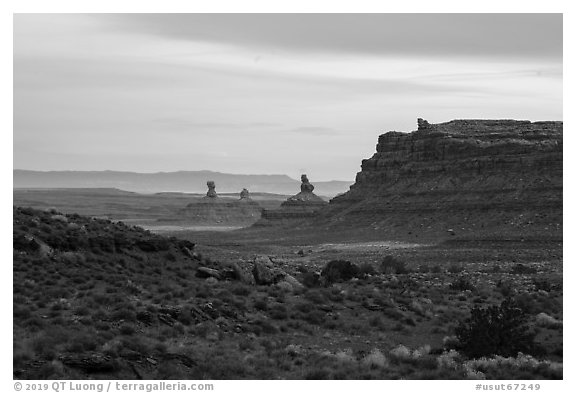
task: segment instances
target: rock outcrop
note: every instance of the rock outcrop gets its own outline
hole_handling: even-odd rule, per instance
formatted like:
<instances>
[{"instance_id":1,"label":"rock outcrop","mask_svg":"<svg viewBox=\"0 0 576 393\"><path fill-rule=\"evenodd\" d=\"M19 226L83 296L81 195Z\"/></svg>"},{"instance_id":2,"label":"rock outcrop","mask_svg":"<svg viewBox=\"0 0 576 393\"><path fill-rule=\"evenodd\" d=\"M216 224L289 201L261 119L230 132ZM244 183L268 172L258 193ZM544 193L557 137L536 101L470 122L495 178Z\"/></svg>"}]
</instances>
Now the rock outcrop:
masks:
<instances>
[{"instance_id":1,"label":"rock outcrop","mask_svg":"<svg viewBox=\"0 0 576 393\"><path fill-rule=\"evenodd\" d=\"M284 202L281 205L279 209L271 210L264 210L262 214L263 220L267 220L276 221L281 220L304 219L313 217L317 211L328 205L327 202L313 193L314 187L309 181L306 174L301 175L301 189L300 193L290 197Z\"/></svg>"},{"instance_id":2,"label":"rock outcrop","mask_svg":"<svg viewBox=\"0 0 576 393\"><path fill-rule=\"evenodd\" d=\"M456 120L433 125L418 118L418 130L410 133L390 132L380 135L375 155L362 161L362 169L348 192L331 200L329 208L322 211L322 217L334 224L350 225L354 223L377 230L412 235L443 232L446 236L463 235L481 232L485 235L516 234L520 237L530 233L562 238L562 139L563 123L552 121L538 122L507 120Z\"/></svg>"},{"instance_id":3,"label":"rock outcrop","mask_svg":"<svg viewBox=\"0 0 576 393\"><path fill-rule=\"evenodd\" d=\"M242 188L244 189L240 192L240 200L249 200L251 199L249 193L249 192L246 188Z\"/></svg>"},{"instance_id":4,"label":"rock outcrop","mask_svg":"<svg viewBox=\"0 0 576 393\"><path fill-rule=\"evenodd\" d=\"M217 194L215 190L215 185L214 181L209 181L207 182L208 190L206 196L206 197L211 198L216 198L217 196Z\"/></svg>"}]
</instances>

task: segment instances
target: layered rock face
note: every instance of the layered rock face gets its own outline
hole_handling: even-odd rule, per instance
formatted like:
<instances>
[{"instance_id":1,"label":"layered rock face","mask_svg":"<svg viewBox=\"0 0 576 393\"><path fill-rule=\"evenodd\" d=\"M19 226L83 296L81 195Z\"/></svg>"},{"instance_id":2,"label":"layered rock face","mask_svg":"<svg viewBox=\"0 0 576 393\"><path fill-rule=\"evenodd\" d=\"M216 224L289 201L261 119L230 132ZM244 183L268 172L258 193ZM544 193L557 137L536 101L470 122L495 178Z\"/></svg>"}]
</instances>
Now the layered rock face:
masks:
<instances>
[{"instance_id":1,"label":"layered rock face","mask_svg":"<svg viewBox=\"0 0 576 393\"><path fill-rule=\"evenodd\" d=\"M261 217L265 220L273 220L271 221L298 219L305 219L314 216L316 212L326 206L328 203L313 193L314 187L308 180L307 175L303 174L301 177L301 192L289 198L281 204L280 208L275 210L264 210Z\"/></svg>"},{"instance_id":2,"label":"layered rock face","mask_svg":"<svg viewBox=\"0 0 576 393\"><path fill-rule=\"evenodd\" d=\"M391 231L398 230L412 233L445 230L452 234L465 234L500 231L504 233L519 233L522 237L528 232L540 231L547 236L561 236L562 216L562 122L538 122L507 120L455 120L445 123L433 124L418 118L418 130L410 133L388 132L379 137L376 153L370 158L362 161L362 170L357 175L355 183L348 192L331 200L330 207L322 212L323 218L346 224L357 222L379 229L386 227Z\"/></svg>"}]
</instances>

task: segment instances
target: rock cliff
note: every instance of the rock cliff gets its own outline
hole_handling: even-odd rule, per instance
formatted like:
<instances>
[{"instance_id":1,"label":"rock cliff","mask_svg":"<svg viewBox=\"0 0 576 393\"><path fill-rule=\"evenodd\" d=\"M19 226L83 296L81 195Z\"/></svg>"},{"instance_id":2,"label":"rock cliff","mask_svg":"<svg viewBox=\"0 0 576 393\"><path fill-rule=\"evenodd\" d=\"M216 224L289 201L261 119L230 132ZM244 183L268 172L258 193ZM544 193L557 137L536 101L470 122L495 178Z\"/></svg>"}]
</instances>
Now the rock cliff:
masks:
<instances>
[{"instance_id":1,"label":"rock cliff","mask_svg":"<svg viewBox=\"0 0 576 393\"><path fill-rule=\"evenodd\" d=\"M562 143L563 122L538 122L507 120L456 120L433 125L418 118L418 130L410 133L390 132L380 135L375 155L362 161L361 171L348 192L331 200L329 208L322 210L322 217L334 224L350 225L356 223L389 232L415 236L440 231L449 235L469 235L481 233L485 236L540 234L545 237L562 237Z\"/></svg>"}]
</instances>

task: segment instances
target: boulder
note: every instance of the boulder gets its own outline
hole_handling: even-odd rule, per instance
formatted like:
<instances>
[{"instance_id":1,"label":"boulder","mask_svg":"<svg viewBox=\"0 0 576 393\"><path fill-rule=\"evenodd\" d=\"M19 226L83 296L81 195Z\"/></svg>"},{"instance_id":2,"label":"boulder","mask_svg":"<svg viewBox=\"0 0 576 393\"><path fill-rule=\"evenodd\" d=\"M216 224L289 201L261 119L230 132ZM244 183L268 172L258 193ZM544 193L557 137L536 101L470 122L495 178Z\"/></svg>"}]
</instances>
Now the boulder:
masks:
<instances>
[{"instance_id":1,"label":"boulder","mask_svg":"<svg viewBox=\"0 0 576 393\"><path fill-rule=\"evenodd\" d=\"M286 273L282 281L280 282L284 282L288 284L292 287L293 290L299 290L304 288L304 285L301 283L294 277Z\"/></svg>"},{"instance_id":2,"label":"boulder","mask_svg":"<svg viewBox=\"0 0 576 393\"><path fill-rule=\"evenodd\" d=\"M196 277L203 278L207 278L212 277L218 280L222 279L222 275L221 274L218 270L206 267L197 267Z\"/></svg>"},{"instance_id":3,"label":"boulder","mask_svg":"<svg viewBox=\"0 0 576 393\"><path fill-rule=\"evenodd\" d=\"M109 372L114 370L114 366L115 364L111 357L98 353L88 353L84 354L73 354L60 356L59 359L62 363L69 367L82 369L84 371L89 373L96 372Z\"/></svg>"},{"instance_id":4,"label":"boulder","mask_svg":"<svg viewBox=\"0 0 576 393\"><path fill-rule=\"evenodd\" d=\"M276 286L284 291L288 292L292 292L294 289L291 284L285 281L281 281L277 283Z\"/></svg>"},{"instance_id":5,"label":"boulder","mask_svg":"<svg viewBox=\"0 0 576 393\"><path fill-rule=\"evenodd\" d=\"M230 268L231 268L234 274L234 279L235 279L245 284L251 285L255 285L255 280L253 275L250 274L243 269L238 265L239 264L234 262L230 264Z\"/></svg>"},{"instance_id":6,"label":"boulder","mask_svg":"<svg viewBox=\"0 0 576 393\"><path fill-rule=\"evenodd\" d=\"M290 275L289 274L285 274L284 276L276 285L286 291L291 292L296 292L302 290L304 287L304 285L300 283L297 279Z\"/></svg>"},{"instance_id":7,"label":"boulder","mask_svg":"<svg viewBox=\"0 0 576 393\"><path fill-rule=\"evenodd\" d=\"M278 282L282 280L286 275L284 271L278 268L274 268L272 263L269 261L267 263L261 259L255 259L254 266L252 271L256 284L261 285L270 285Z\"/></svg>"},{"instance_id":8,"label":"boulder","mask_svg":"<svg viewBox=\"0 0 576 393\"><path fill-rule=\"evenodd\" d=\"M254 260L254 266L252 271L256 284L261 285L270 285L274 283L274 274L271 268L270 268L260 260Z\"/></svg>"},{"instance_id":9,"label":"boulder","mask_svg":"<svg viewBox=\"0 0 576 393\"><path fill-rule=\"evenodd\" d=\"M68 223L68 218L65 216L61 214L55 214L57 215L52 215L51 218L53 220L59 221L61 222Z\"/></svg>"}]
</instances>

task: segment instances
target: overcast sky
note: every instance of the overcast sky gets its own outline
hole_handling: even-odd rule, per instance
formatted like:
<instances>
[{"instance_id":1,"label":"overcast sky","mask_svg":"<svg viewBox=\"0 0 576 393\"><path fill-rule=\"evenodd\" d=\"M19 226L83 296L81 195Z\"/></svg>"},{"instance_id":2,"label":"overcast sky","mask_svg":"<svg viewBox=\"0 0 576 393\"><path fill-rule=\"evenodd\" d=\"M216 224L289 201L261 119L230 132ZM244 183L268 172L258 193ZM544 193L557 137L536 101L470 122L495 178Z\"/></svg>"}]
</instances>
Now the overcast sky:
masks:
<instances>
[{"instance_id":1,"label":"overcast sky","mask_svg":"<svg viewBox=\"0 0 576 393\"><path fill-rule=\"evenodd\" d=\"M437 123L459 118L507 118L537 120L562 120L562 16L558 14L221 14L17 14L14 19L14 168L44 170L122 170L144 172L206 169L230 173L308 175L311 180L353 180L362 160L373 155L378 135L391 130L414 131L418 116Z\"/></svg>"}]
</instances>

